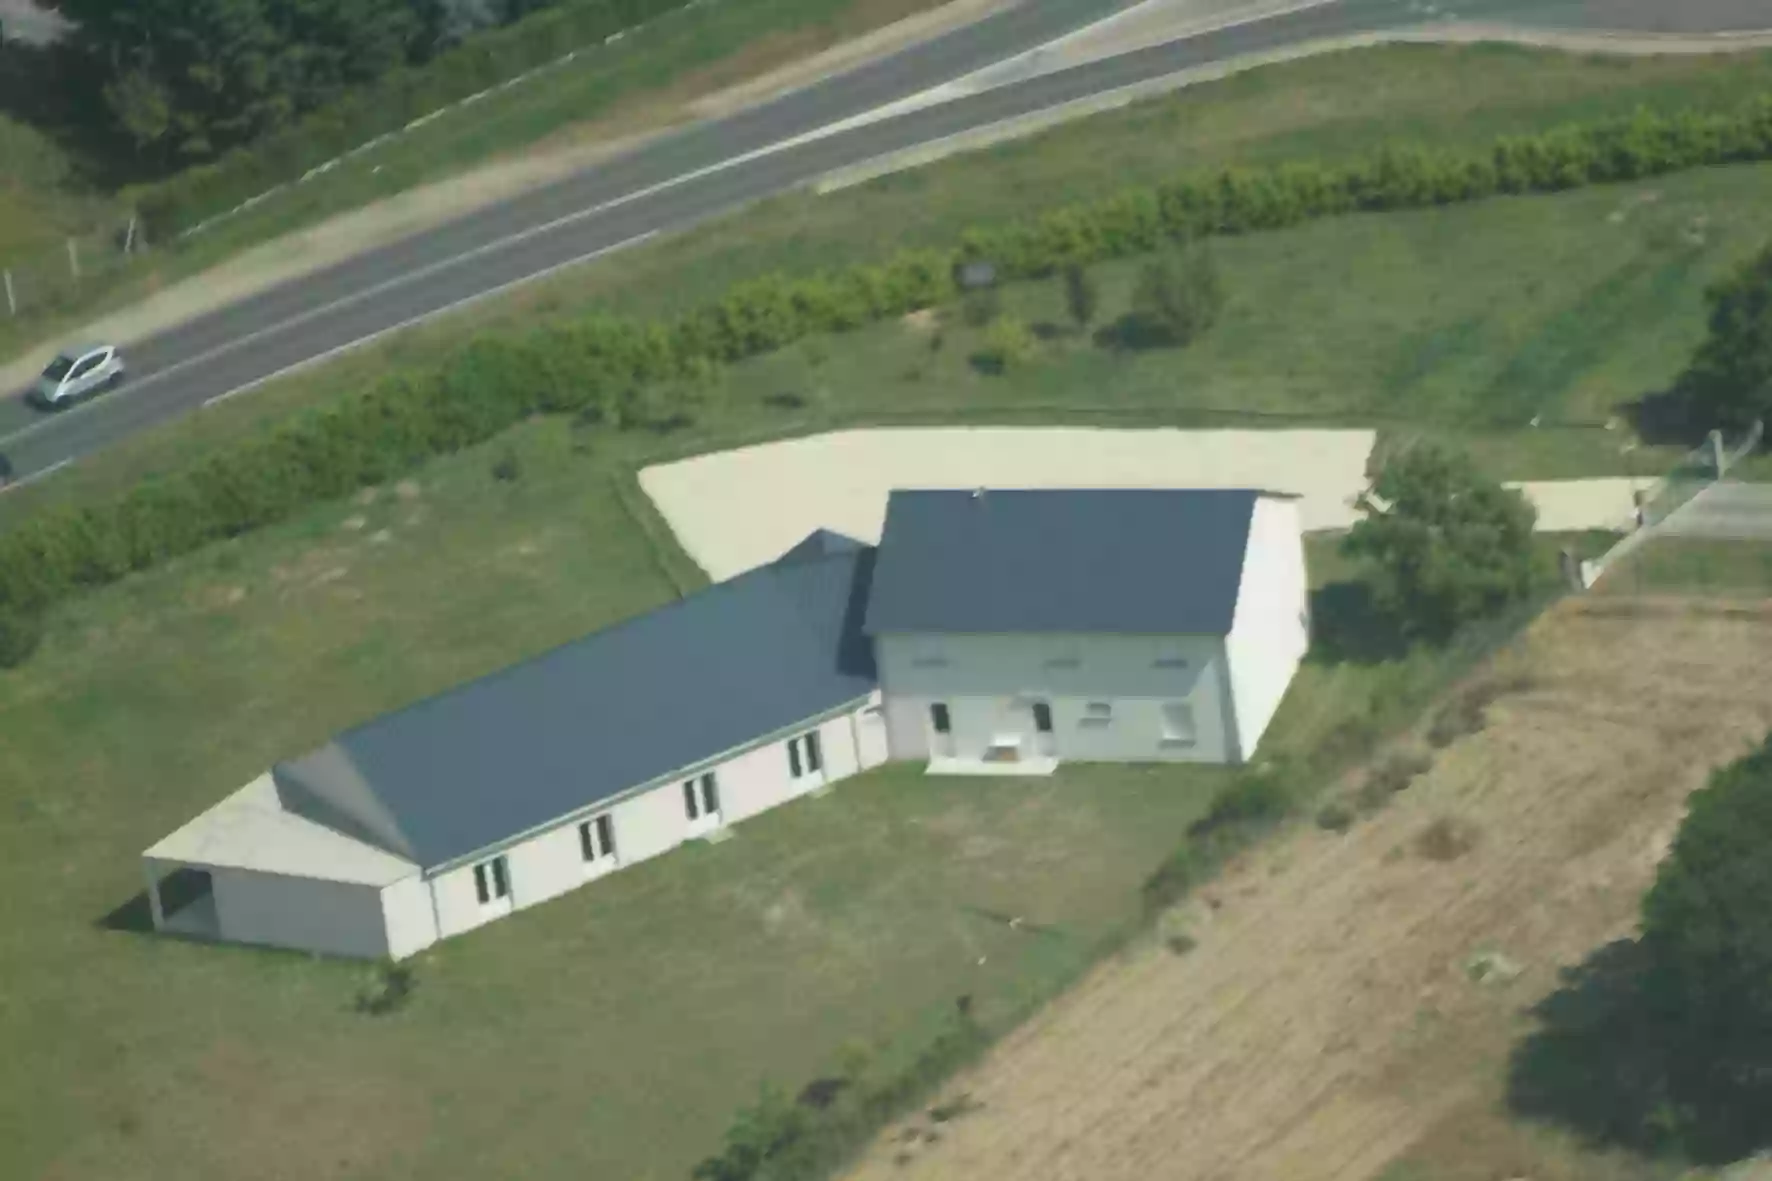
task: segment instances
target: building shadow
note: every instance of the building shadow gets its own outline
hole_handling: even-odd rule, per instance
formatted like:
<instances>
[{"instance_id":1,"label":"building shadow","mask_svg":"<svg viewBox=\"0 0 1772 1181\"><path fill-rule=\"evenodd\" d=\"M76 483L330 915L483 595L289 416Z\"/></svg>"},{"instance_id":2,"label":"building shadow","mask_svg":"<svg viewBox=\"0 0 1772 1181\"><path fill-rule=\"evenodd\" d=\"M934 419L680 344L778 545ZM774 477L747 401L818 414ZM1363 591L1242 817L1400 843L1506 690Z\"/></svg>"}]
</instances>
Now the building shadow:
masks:
<instances>
[{"instance_id":1,"label":"building shadow","mask_svg":"<svg viewBox=\"0 0 1772 1181\"><path fill-rule=\"evenodd\" d=\"M1409 643L1399 622L1377 603L1369 584L1357 579L1329 583L1312 590L1310 598L1312 636L1308 660L1321 664L1375 664L1397 659L1408 653Z\"/></svg>"},{"instance_id":2,"label":"building shadow","mask_svg":"<svg viewBox=\"0 0 1772 1181\"><path fill-rule=\"evenodd\" d=\"M104 930L137 934L153 934L155 930L153 923L151 909L147 893L143 890L96 921L96 926Z\"/></svg>"},{"instance_id":3,"label":"building shadow","mask_svg":"<svg viewBox=\"0 0 1772 1181\"><path fill-rule=\"evenodd\" d=\"M1507 1105L1519 1117L1560 1127L1591 1144L1656 1156L1675 1156L1697 1164L1714 1165L1739 1160L1772 1143L1772 1118L1768 1118L1765 1086L1719 1085L1719 1075L1692 1040L1656 1011L1647 988L1648 958L1640 942L1626 939L1605 945L1577 966L1563 970L1561 987L1532 1009L1539 1027L1516 1046L1509 1060Z\"/></svg>"}]
</instances>

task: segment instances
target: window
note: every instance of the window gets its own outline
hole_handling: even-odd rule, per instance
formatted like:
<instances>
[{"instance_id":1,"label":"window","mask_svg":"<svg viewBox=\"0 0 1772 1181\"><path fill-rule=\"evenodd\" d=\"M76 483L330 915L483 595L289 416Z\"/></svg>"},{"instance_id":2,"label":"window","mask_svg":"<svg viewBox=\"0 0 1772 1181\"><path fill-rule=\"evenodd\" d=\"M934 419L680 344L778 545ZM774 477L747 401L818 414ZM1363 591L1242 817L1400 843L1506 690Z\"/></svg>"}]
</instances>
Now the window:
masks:
<instances>
[{"instance_id":1,"label":"window","mask_svg":"<svg viewBox=\"0 0 1772 1181\"><path fill-rule=\"evenodd\" d=\"M477 897L481 905L492 905L495 901L507 898L509 894L509 884L505 857L499 856L475 865L474 875Z\"/></svg>"},{"instance_id":2,"label":"window","mask_svg":"<svg viewBox=\"0 0 1772 1181\"><path fill-rule=\"evenodd\" d=\"M1045 667L1049 669L1074 669L1080 667L1080 659L1074 656L1054 657L1045 661Z\"/></svg>"},{"instance_id":3,"label":"window","mask_svg":"<svg viewBox=\"0 0 1772 1181\"><path fill-rule=\"evenodd\" d=\"M930 706L930 719L933 730L938 734L951 734L951 718L948 705L944 703L935 703Z\"/></svg>"},{"instance_id":4,"label":"window","mask_svg":"<svg viewBox=\"0 0 1772 1181\"><path fill-rule=\"evenodd\" d=\"M1112 708L1110 703L1102 702L1091 702L1086 705L1082 724L1087 727L1099 728L1111 724L1112 718Z\"/></svg>"},{"instance_id":5,"label":"window","mask_svg":"<svg viewBox=\"0 0 1772 1181\"><path fill-rule=\"evenodd\" d=\"M688 780L682 784L687 817L692 821L707 816L711 816L720 811L716 779L714 773L710 772Z\"/></svg>"},{"instance_id":6,"label":"window","mask_svg":"<svg viewBox=\"0 0 1772 1181\"><path fill-rule=\"evenodd\" d=\"M1162 728L1162 740L1165 745L1192 746L1198 739L1193 709L1190 704L1182 702L1164 703L1161 708Z\"/></svg>"},{"instance_id":7,"label":"window","mask_svg":"<svg viewBox=\"0 0 1772 1181\"><path fill-rule=\"evenodd\" d=\"M822 751L818 731L811 731L789 741L788 746L789 765L791 778L797 779L806 774L819 772L822 768Z\"/></svg>"},{"instance_id":8,"label":"window","mask_svg":"<svg viewBox=\"0 0 1772 1181\"><path fill-rule=\"evenodd\" d=\"M1037 732L1044 734L1049 734L1053 732L1053 722L1050 704L1043 702L1035 702L1032 708L1033 720Z\"/></svg>"},{"instance_id":9,"label":"window","mask_svg":"<svg viewBox=\"0 0 1772 1181\"><path fill-rule=\"evenodd\" d=\"M1153 663L1153 667L1161 669L1171 669L1184 670L1189 667L1189 662L1186 658L1170 656L1156 659Z\"/></svg>"},{"instance_id":10,"label":"window","mask_svg":"<svg viewBox=\"0 0 1772 1181\"><path fill-rule=\"evenodd\" d=\"M935 655L913 657L912 666L916 668L948 668L949 662L947 658Z\"/></svg>"},{"instance_id":11,"label":"window","mask_svg":"<svg viewBox=\"0 0 1772 1181\"><path fill-rule=\"evenodd\" d=\"M101 352L87 356L78 363L74 368L71 375L76 378L84 376L97 368L105 360L105 354Z\"/></svg>"},{"instance_id":12,"label":"window","mask_svg":"<svg viewBox=\"0 0 1772 1181\"><path fill-rule=\"evenodd\" d=\"M578 828L583 860L587 863L614 857L615 852L612 819L607 813L581 823Z\"/></svg>"}]
</instances>

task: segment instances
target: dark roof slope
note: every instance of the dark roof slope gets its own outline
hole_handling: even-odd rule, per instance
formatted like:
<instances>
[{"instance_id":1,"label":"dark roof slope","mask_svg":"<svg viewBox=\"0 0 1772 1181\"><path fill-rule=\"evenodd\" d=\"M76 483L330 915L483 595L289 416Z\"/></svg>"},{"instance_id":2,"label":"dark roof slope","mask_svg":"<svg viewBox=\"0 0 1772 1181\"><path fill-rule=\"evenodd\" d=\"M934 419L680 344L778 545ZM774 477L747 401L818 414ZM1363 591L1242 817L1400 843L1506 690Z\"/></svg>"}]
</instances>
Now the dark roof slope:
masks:
<instances>
[{"instance_id":1,"label":"dark roof slope","mask_svg":"<svg viewBox=\"0 0 1772 1181\"><path fill-rule=\"evenodd\" d=\"M862 697L876 686L870 645L859 630L875 551L860 543L829 535L802 543L781 560L351 730L321 749L273 770L284 805L432 868Z\"/></svg>"},{"instance_id":2,"label":"dark roof slope","mask_svg":"<svg viewBox=\"0 0 1772 1181\"><path fill-rule=\"evenodd\" d=\"M1055 489L1050 490L896 491L890 496L866 621L866 632L1084 632L1224 635L1231 628L1257 491L1235 490Z\"/></svg>"}]
</instances>

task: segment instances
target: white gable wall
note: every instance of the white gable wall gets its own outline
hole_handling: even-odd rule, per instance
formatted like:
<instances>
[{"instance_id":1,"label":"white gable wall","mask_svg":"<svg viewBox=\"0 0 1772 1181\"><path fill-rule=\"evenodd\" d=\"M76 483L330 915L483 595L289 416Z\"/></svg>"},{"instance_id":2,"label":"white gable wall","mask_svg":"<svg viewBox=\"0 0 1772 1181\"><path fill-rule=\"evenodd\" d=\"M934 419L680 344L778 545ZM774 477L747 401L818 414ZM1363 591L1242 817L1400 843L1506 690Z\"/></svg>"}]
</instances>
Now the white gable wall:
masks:
<instances>
[{"instance_id":1,"label":"white gable wall","mask_svg":"<svg viewBox=\"0 0 1772 1181\"><path fill-rule=\"evenodd\" d=\"M1226 641L1241 758L1251 758L1309 646L1309 593L1298 501L1264 496L1255 505L1232 630Z\"/></svg>"},{"instance_id":2,"label":"white gable wall","mask_svg":"<svg viewBox=\"0 0 1772 1181\"><path fill-rule=\"evenodd\" d=\"M210 868L217 930L224 940L299 949L337 955L374 958L389 954L387 930L382 907L382 890L375 886L220 867Z\"/></svg>"},{"instance_id":3,"label":"white gable wall","mask_svg":"<svg viewBox=\"0 0 1772 1181\"><path fill-rule=\"evenodd\" d=\"M612 870L664 853L692 838L681 785L691 774L688 769L668 780L597 810L587 811L503 848L510 890L509 902L483 906L478 900L472 863L447 870L430 879L441 937L458 934L522 908L556 897ZM861 707L752 746L711 765L694 769L694 776L710 770L715 774L723 825L733 823L792 800L825 783L844 778L884 760L884 750L864 758L857 744ZM606 812L611 817L617 854L616 863L584 863L578 830L579 823ZM814 728L820 735L823 760L822 772L791 778L786 741Z\"/></svg>"},{"instance_id":4,"label":"white gable wall","mask_svg":"<svg viewBox=\"0 0 1772 1181\"><path fill-rule=\"evenodd\" d=\"M1056 758L1084 761L1227 761L1233 745L1228 706L1229 683L1221 639L1203 636L1010 634L986 635L889 634L876 637L876 658L886 705L886 725L894 758L921 759L933 756L930 706L938 702L948 705L956 758L977 759L1001 732L1020 729L1027 735L1023 749L1036 754L1029 701L1048 701L1053 713L1053 742ZM1163 740L1163 706L1183 703L1191 709L1196 739L1190 744ZM1112 710L1106 724L1088 719L1090 703L1107 703ZM1186 667L1168 667L1162 662L1184 660Z\"/></svg>"}]
</instances>

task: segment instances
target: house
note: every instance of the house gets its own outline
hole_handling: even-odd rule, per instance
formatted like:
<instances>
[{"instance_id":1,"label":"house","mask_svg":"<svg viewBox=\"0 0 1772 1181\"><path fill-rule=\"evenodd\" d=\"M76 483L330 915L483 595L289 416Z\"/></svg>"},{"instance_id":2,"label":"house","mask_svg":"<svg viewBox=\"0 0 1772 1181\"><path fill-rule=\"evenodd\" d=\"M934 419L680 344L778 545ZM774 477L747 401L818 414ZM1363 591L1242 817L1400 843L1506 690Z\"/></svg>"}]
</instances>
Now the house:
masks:
<instances>
[{"instance_id":1,"label":"house","mask_svg":"<svg viewBox=\"0 0 1772 1181\"><path fill-rule=\"evenodd\" d=\"M143 854L155 927L182 934L356 956L397 958L680 845L886 760L871 650L859 630L873 548L821 532L769 565L343 733L313 753L278 765Z\"/></svg>"},{"instance_id":2,"label":"house","mask_svg":"<svg viewBox=\"0 0 1772 1181\"><path fill-rule=\"evenodd\" d=\"M309 754L277 765L143 854L154 927L190 936L395 960L663 852L891 759L928 760L933 772L1049 771L1060 759L1242 761L1254 750L1303 654L1309 626L1297 503L1288 498L1240 490L895 491L879 548L820 530L768 565L350 730Z\"/></svg>"},{"instance_id":3,"label":"house","mask_svg":"<svg viewBox=\"0 0 1772 1181\"><path fill-rule=\"evenodd\" d=\"M1297 501L1250 491L1134 490L902 491L891 494L865 621L874 646L893 758L928 759L935 770L1049 770L1058 760L1243 762L1254 751L1309 644L1308 592Z\"/></svg>"}]
</instances>

